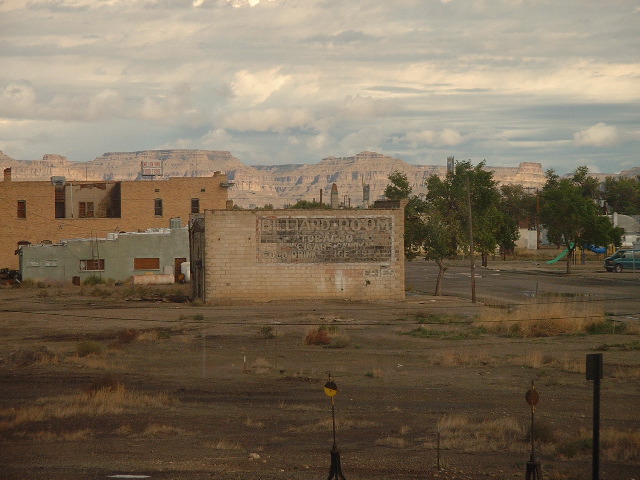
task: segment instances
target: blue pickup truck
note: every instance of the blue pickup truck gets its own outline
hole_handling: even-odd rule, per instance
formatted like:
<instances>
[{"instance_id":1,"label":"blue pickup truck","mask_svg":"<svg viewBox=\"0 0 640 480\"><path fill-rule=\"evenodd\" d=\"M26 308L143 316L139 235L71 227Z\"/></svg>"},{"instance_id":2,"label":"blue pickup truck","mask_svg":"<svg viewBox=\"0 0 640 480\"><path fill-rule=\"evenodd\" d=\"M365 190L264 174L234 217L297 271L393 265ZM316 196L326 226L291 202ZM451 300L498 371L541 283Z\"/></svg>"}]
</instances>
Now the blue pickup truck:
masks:
<instances>
[{"instance_id":1,"label":"blue pickup truck","mask_svg":"<svg viewBox=\"0 0 640 480\"><path fill-rule=\"evenodd\" d=\"M606 258L604 262L604 266L607 271L620 273L624 270L633 271L640 271L640 249L622 249L617 251L611 256Z\"/></svg>"}]
</instances>

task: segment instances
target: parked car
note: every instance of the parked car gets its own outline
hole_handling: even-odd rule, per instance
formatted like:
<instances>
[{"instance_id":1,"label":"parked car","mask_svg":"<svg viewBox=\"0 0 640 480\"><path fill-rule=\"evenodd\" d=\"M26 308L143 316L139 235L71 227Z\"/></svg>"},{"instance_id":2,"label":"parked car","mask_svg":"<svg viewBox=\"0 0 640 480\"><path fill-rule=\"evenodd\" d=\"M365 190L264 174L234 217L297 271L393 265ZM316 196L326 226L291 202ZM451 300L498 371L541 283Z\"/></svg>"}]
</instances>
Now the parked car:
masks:
<instances>
[{"instance_id":1,"label":"parked car","mask_svg":"<svg viewBox=\"0 0 640 480\"><path fill-rule=\"evenodd\" d=\"M617 251L611 256L606 258L604 264L605 269L610 272L621 272L624 270L640 270L640 250L622 249Z\"/></svg>"}]
</instances>

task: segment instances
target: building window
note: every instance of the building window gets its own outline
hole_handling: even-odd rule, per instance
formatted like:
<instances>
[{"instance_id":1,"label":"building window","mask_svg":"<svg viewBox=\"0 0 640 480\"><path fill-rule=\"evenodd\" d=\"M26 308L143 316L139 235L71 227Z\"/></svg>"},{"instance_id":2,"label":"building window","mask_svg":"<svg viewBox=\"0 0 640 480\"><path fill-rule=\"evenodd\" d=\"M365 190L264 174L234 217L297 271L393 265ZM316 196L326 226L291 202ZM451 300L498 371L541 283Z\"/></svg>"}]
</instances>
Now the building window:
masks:
<instances>
[{"instance_id":1,"label":"building window","mask_svg":"<svg viewBox=\"0 0 640 480\"><path fill-rule=\"evenodd\" d=\"M163 204L162 199L158 198L157 197L154 201L154 215L157 216L162 216L163 214Z\"/></svg>"},{"instance_id":2,"label":"building window","mask_svg":"<svg viewBox=\"0 0 640 480\"><path fill-rule=\"evenodd\" d=\"M80 260L80 271L104 271L105 267L105 259L87 259L85 260Z\"/></svg>"},{"instance_id":3,"label":"building window","mask_svg":"<svg viewBox=\"0 0 640 480\"><path fill-rule=\"evenodd\" d=\"M79 204L78 213L80 218L93 218L94 216L94 202L79 202Z\"/></svg>"},{"instance_id":4,"label":"building window","mask_svg":"<svg viewBox=\"0 0 640 480\"><path fill-rule=\"evenodd\" d=\"M200 212L199 198L192 198L191 201L191 213L196 214Z\"/></svg>"},{"instance_id":5,"label":"building window","mask_svg":"<svg viewBox=\"0 0 640 480\"><path fill-rule=\"evenodd\" d=\"M24 200L18 200L17 203L17 218L26 218L26 201Z\"/></svg>"},{"instance_id":6,"label":"building window","mask_svg":"<svg viewBox=\"0 0 640 480\"><path fill-rule=\"evenodd\" d=\"M134 258L134 270L160 270L160 258Z\"/></svg>"}]
</instances>

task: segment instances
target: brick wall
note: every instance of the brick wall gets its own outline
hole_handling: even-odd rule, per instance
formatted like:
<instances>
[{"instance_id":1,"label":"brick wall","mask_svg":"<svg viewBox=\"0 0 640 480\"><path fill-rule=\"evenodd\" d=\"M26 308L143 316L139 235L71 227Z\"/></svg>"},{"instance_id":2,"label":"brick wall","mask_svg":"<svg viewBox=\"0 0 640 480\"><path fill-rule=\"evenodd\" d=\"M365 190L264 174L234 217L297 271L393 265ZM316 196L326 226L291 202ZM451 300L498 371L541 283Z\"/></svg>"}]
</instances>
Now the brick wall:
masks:
<instances>
[{"instance_id":1,"label":"brick wall","mask_svg":"<svg viewBox=\"0 0 640 480\"><path fill-rule=\"evenodd\" d=\"M0 268L18 268L18 256L14 255L18 241L25 240L35 244L47 239L55 243L62 239L98 237L105 237L107 233L123 231L143 231L150 228L167 228L171 218L180 217L183 225L187 225L191 211L191 198L199 198L200 211L206 209L225 209L227 200L227 188L220 185L227 180L226 175L219 174L212 177L197 177L171 178L166 180L119 182L121 187L121 214L119 218L55 218L55 187L49 182L15 182L8 180L0 181ZM17 204L19 200L26 200L26 218L17 218ZM163 211L161 216L155 216L154 201L157 197L163 199Z\"/></svg>"},{"instance_id":2,"label":"brick wall","mask_svg":"<svg viewBox=\"0 0 640 480\"><path fill-rule=\"evenodd\" d=\"M403 214L401 209L388 210L370 209L363 210L205 211L204 216L205 241L204 276L204 298L207 303L216 303L231 300L267 301L277 299L299 299L303 298L369 300L404 299Z\"/></svg>"}]
</instances>

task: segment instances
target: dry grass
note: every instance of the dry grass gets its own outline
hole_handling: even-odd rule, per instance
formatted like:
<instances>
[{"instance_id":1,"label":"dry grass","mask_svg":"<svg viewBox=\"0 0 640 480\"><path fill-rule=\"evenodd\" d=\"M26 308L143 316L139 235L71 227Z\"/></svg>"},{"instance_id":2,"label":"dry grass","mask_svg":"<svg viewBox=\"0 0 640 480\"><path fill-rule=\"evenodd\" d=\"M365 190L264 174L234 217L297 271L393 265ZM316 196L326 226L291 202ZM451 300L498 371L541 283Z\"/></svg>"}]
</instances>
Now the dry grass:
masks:
<instances>
[{"instance_id":1,"label":"dry grass","mask_svg":"<svg viewBox=\"0 0 640 480\"><path fill-rule=\"evenodd\" d=\"M406 439L399 437L389 436L381 439L378 439L375 441L376 445L384 446L394 448L402 448L406 447L408 443Z\"/></svg>"},{"instance_id":2,"label":"dry grass","mask_svg":"<svg viewBox=\"0 0 640 480\"><path fill-rule=\"evenodd\" d=\"M640 461L640 431L622 431L606 428L601 431L601 447L605 458L614 461L636 462Z\"/></svg>"},{"instance_id":3,"label":"dry grass","mask_svg":"<svg viewBox=\"0 0 640 480\"><path fill-rule=\"evenodd\" d=\"M254 373L259 374L265 374L273 370L273 365L264 358L262 357L257 357L251 365L251 369Z\"/></svg>"},{"instance_id":4,"label":"dry grass","mask_svg":"<svg viewBox=\"0 0 640 480\"><path fill-rule=\"evenodd\" d=\"M244 425L250 428L262 429L265 428L265 424L261 421L257 421L247 417L244 423Z\"/></svg>"},{"instance_id":5,"label":"dry grass","mask_svg":"<svg viewBox=\"0 0 640 480\"><path fill-rule=\"evenodd\" d=\"M493 308L485 308L473 325L498 334L525 338L554 336L558 335L583 333L592 329L607 324L602 302L556 302L554 303L539 303L523 305L511 310L497 310Z\"/></svg>"},{"instance_id":6,"label":"dry grass","mask_svg":"<svg viewBox=\"0 0 640 480\"><path fill-rule=\"evenodd\" d=\"M17 366L26 366L36 364L40 365L53 364L57 364L60 360L59 355L44 346L40 346L33 349L21 349L10 353L8 359L8 363Z\"/></svg>"},{"instance_id":7,"label":"dry grass","mask_svg":"<svg viewBox=\"0 0 640 480\"><path fill-rule=\"evenodd\" d=\"M633 463L640 462L640 431L623 431L610 428L606 428L601 430L600 445L601 457L606 460ZM576 438L566 438L555 446L555 450L558 457L562 459L581 458L586 458L592 455L592 441L591 432L584 429L581 430Z\"/></svg>"},{"instance_id":8,"label":"dry grass","mask_svg":"<svg viewBox=\"0 0 640 480\"><path fill-rule=\"evenodd\" d=\"M184 429L177 427L169 425L152 423L153 424L149 424L141 434L142 437L151 437L167 435L186 435L187 433Z\"/></svg>"},{"instance_id":9,"label":"dry grass","mask_svg":"<svg viewBox=\"0 0 640 480\"><path fill-rule=\"evenodd\" d=\"M33 434L28 435L36 441L45 442L56 442L65 441L69 442L87 440L93 436L93 432L89 429L83 429L74 431L58 433L50 431L39 431Z\"/></svg>"},{"instance_id":10,"label":"dry grass","mask_svg":"<svg viewBox=\"0 0 640 480\"><path fill-rule=\"evenodd\" d=\"M525 431L521 425L512 418L505 417L481 421L473 421L466 416L460 415L448 415L441 418L437 427L440 434L440 442L441 448L467 452L490 451L525 451L528 445ZM430 439L426 442L429 447L435 447L435 439Z\"/></svg>"},{"instance_id":11,"label":"dry grass","mask_svg":"<svg viewBox=\"0 0 640 480\"><path fill-rule=\"evenodd\" d=\"M220 450L230 451L241 450L243 449L241 445L237 442L230 441L223 439L216 442L208 442L205 444L205 448Z\"/></svg>"},{"instance_id":12,"label":"dry grass","mask_svg":"<svg viewBox=\"0 0 640 480\"><path fill-rule=\"evenodd\" d=\"M312 412L316 412L325 410L315 405L299 404L288 404L284 401L279 402L279 408L284 410L293 411Z\"/></svg>"},{"instance_id":13,"label":"dry grass","mask_svg":"<svg viewBox=\"0 0 640 480\"><path fill-rule=\"evenodd\" d=\"M328 432L332 431L332 418L328 416L327 418L315 422L297 426L291 426L286 429L286 432L291 433L298 433L303 434L309 432ZM368 428L377 426L377 423L373 421L364 419L360 420L340 419L336 419L336 428L338 431L356 428Z\"/></svg>"},{"instance_id":14,"label":"dry grass","mask_svg":"<svg viewBox=\"0 0 640 480\"><path fill-rule=\"evenodd\" d=\"M495 361L485 350L475 354L463 352L454 352L447 350L434 355L432 361L434 365L449 367L455 366L492 365Z\"/></svg>"},{"instance_id":15,"label":"dry grass","mask_svg":"<svg viewBox=\"0 0 640 480\"><path fill-rule=\"evenodd\" d=\"M142 411L146 411L150 408L165 408L171 405L171 402L166 394L148 395L141 393L127 391L122 384L113 389L107 388L98 390L94 392L83 392L72 395L64 395L39 399L34 404L16 408L5 409L0 411L0 430L10 429L24 424L36 422L48 419L76 417L93 417L111 414L117 414Z\"/></svg>"},{"instance_id":16,"label":"dry grass","mask_svg":"<svg viewBox=\"0 0 640 480\"><path fill-rule=\"evenodd\" d=\"M74 365L83 368L87 368L99 370L106 370L109 366L107 359L92 355L84 357L74 356L68 358L68 362L72 363Z\"/></svg>"}]
</instances>

